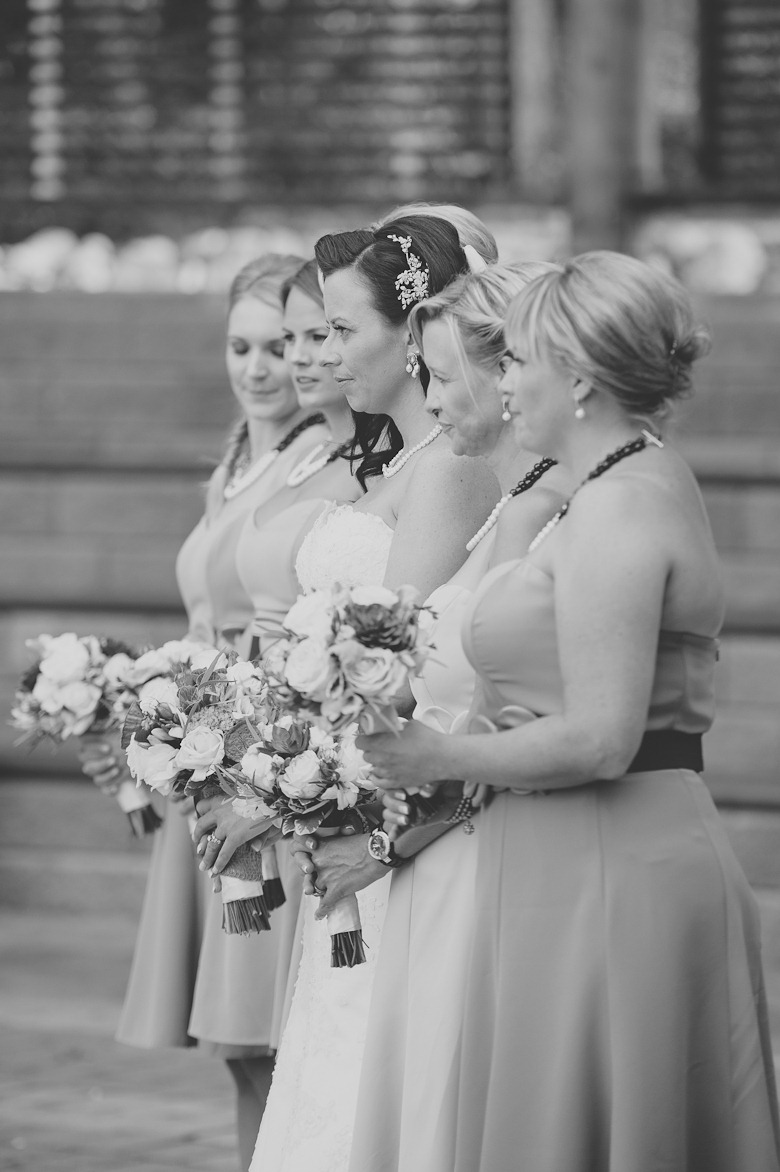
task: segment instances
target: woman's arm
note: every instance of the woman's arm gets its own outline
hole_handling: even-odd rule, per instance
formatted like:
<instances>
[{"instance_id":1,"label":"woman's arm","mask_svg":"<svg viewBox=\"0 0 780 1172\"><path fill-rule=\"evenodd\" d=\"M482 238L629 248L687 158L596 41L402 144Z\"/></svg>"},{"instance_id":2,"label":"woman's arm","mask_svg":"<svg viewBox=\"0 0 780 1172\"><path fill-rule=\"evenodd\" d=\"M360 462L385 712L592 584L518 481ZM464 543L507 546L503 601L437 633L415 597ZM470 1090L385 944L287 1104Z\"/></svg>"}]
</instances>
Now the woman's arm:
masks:
<instances>
[{"instance_id":1,"label":"woman's arm","mask_svg":"<svg viewBox=\"0 0 780 1172\"><path fill-rule=\"evenodd\" d=\"M410 723L399 738L380 736L360 738L359 744L388 788L418 788L424 783L452 777L497 787L553 789L622 776L636 752L645 728L654 673L663 601L671 564L667 551L668 515L651 499L644 484L595 483L549 539L549 568L553 574L559 660L564 684L562 712L501 733L447 736Z\"/></svg>"},{"instance_id":2,"label":"woman's arm","mask_svg":"<svg viewBox=\"0 0 780 1172\"><path fill-rule=\"evenodd\" d=\"M392 588L407 584L415 586L423 598L454 575L467 557L466 543L481 526L501 495L498 484L490 468L481 460L454 456L449 450L442 449L427 451L421 456L400 503L395 531L385 576L385 585Z\"/></svg>"}]
</instances>

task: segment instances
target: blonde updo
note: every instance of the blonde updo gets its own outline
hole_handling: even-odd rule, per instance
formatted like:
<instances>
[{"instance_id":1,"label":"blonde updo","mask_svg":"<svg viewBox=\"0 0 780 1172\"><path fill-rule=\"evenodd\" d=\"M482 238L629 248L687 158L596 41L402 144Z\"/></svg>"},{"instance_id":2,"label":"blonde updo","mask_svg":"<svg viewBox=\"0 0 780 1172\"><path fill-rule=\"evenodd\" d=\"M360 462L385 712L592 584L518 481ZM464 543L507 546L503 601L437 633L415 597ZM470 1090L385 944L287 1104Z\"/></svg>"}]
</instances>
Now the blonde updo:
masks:
<instances>
[{"instance_id":1,"label":"blonde updo","mask_svg":"<svg viewBox=\"0 0 780 1172\"><path fill-rule=\"evenodd\" d=\"M471 246L487 264L495 264L498 259L498 248L494 235L476 214L460 205L419 201L401 205L371 226L375 231L394 220L412 215L426 215L445 220L456 229L462 247Z\"/></svg>"},{"instance_id":2,"label":"blonde updo","mask_svg":"<svg viewBox=\"0 0 780 1172\"><path fill-rule=\"evenodd\" d=\"M497 366L506 349L504 322L508 304L531 280L552 270L555 266L536 261L489 266L479 273L471 273L458 277L439 294L415 306L409 318L412 336L419 349L423 350L422 337L425 326L440 318L448 321L463 375L468 379L468 364L490 370Z\"/></svg>"},{"instance_id":3,"label":"blonde updo","mask_svg":"<svg viewBox=\"0 0 780 1172\"><path fill-rule=\"evenodd\" d=\"M505 328L508 345L522 338L531 358L543 358L599 390L612 396L628 415L649 419L659 418L692 390L692 364L709 351L710 341L708 330L696 321L689 296L676 280L631 256L607 251L593 251L576 257L535 278L513 299L506 316Z\"/></svg>"}]
</instances>

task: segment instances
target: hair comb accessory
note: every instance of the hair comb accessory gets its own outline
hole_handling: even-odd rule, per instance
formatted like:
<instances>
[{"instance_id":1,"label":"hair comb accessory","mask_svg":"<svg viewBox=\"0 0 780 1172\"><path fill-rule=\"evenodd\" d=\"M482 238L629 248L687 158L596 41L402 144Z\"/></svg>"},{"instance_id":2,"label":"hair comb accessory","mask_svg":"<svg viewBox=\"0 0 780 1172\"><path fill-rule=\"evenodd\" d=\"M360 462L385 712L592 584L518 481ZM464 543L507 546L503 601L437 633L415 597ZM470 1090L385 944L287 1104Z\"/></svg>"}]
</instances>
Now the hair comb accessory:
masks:
<instances>
[{"instance_id":1,"label":"hair comb accessory","mask_svg":"<svg viewBox=\"0 0 780 1172\"><path fill-rule=\"evenodd\" d=\"M429 271L416 254L411 251L412 240L410 236L402 237L390 233L388 239L399 244L404 254L408 267L396 278L395 285L402 308L406 309L411 305L427 298L428 294Z\"/></svg>"},{"instance_id":2,"label":"hair comb accessory","mask_svg":"<svg viewBox=\"0 0 780 1172\"><path fill-rule=\"evenodd\" d=\"M485 260L471 244L467 244L462 248L468 264L469 270L473 274L477 274L483 272L488 266Z\"/></svg>"}]
</instances>

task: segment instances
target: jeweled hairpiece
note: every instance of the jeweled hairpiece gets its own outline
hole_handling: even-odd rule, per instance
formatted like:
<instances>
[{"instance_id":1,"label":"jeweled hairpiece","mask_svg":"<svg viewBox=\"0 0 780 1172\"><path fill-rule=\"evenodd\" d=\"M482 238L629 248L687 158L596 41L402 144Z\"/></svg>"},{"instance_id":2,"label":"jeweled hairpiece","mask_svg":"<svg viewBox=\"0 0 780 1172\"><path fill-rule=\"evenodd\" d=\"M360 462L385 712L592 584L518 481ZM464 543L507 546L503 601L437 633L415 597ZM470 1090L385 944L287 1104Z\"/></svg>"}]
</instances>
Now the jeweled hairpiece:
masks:
<instances>
[{"instance_id":1,"label":"jeweled hairpiece","mask_svg":"<svg viewBox=\"0 0 780 1172\"><path fill-rule=\"evenodd\" d=\"M410 305L426 299L428 295L429 271L416 254L411 251L412 240L410 236L402 237L395 235L388 235L388 239L399 244L404 254L408 267L396 278L395 285L402 308L406 309Z\"/></svg>"}]
</instances>

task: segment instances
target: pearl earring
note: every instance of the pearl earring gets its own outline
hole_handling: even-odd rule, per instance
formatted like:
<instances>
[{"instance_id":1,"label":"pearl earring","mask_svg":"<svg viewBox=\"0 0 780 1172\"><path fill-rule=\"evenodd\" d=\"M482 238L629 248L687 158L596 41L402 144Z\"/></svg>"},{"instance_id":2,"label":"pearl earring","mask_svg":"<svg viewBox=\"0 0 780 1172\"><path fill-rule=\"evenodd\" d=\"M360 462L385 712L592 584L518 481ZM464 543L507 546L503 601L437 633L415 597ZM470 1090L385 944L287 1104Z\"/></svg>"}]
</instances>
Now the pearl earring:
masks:
<instances>
[{"instance_id":1,"label":"pearl earring","mask_svg":"<svg viewBox=\"0 0 780 1172\"><path fill-rule=\"evenodd\" d=\"M501 418L503 422L509 422L512 417L509 408L509 397L506 393L501 396L502 412Z\"/></svg>"},{"instance_id":2,"label":"pearl earring","mask_svg":"<svg viewBox=\"0 0 780 1172\"><path fill-rule=\"evenodd\" d=\"M574 414L576 419L580 421L585 418L585 409L582 403L578 403L575 409Z\"/></svg>"},{"instance_id":3,"label":"pearl earring","mask_svg":"<svg viewBox=\"0 0 780 1172\"><path fill-rule=\"evenodd\" d=\"M407 355L406 371L414 380L418 377L420 369L418 355L412 352Z\"/></svg>"}]
</instances>

